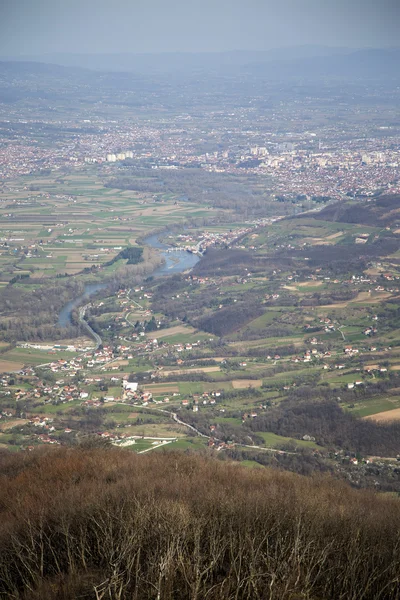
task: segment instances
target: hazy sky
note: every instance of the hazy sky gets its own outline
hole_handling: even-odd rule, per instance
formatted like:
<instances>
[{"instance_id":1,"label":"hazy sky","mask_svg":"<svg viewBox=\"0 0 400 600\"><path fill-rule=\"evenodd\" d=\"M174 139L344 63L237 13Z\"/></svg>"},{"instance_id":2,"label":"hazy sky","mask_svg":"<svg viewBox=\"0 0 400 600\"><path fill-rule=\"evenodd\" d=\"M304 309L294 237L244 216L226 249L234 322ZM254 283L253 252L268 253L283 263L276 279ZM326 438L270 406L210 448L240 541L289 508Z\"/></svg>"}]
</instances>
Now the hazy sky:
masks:
<instances>
[{"instance_id":1,"label":"hazy sky","mask_svg":"<svg viewBox=\"0 0 400 600\"><path fill-rule=\"evenodd\" d=\"M216 51L238 49L260 50L284 46L311 44L357 47L399 46L400 0L0 0L0 54L33 54L57 52L88 52L92 53L127 52Z\"/></svg>"}]
</instances>

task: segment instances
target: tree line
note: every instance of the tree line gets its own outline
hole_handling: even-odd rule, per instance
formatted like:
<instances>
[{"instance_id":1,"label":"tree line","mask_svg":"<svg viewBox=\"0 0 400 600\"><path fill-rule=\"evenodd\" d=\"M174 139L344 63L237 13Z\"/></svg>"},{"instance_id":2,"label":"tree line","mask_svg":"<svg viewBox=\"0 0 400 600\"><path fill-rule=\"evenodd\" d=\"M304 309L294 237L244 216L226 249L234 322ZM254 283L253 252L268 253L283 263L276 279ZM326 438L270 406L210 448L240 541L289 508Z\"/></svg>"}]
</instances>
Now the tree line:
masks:
<instances>
[{"instance_id":1,"label":"tree line","mask_svg":"<svg viewBox=\"0 0 400 600\"><path fill-rule=\"evenodd\" d=\"M340 448L347 451L358 452L364 455L374 455L386 457L396 457L400 452L400 423L395 421L384 424L358 418L350 413L343 410L335 400L294 402L286 400L277 406L251 420L248 426L253 432L269 431L279 435L300 438L306 435L313 436L320 445L329 448Z\"/></svg>"}]
</instances>

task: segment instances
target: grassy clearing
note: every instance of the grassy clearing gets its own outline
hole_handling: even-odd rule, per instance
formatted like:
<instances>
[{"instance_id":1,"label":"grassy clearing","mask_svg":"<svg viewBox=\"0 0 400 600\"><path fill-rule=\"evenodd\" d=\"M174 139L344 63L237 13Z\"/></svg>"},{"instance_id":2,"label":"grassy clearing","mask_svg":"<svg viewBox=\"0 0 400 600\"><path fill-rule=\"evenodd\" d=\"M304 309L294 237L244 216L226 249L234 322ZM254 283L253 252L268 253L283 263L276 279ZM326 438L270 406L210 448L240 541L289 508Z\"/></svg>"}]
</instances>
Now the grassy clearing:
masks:
<instances>
[{"instance_id":1,"label":"grassy clearing","mask_svg":"<svg viewBox=\"0 0 400 600\"><path fill-rule=\"evenodd\" d=\"M287 437L277 435L273 433L269 432L257 432L257 435L263 438L266 446L272 448L281 448L288 443L293 444L298 447L311 448L318 448L317 443L303 440L299 440Z\"/></svg>"},{"instance_id":2,"label":"grassy clearing","mask_svg":"<svg viewBox=\"0 0 400 600\"><path fill-rule=\"evenodd\" d=\"M243 466L250 468L264 469L265 467L259 463L253 460L244 460L240 462L240 465Z\"/></svg>"},{"instance_id":3,"label":"grassy clearing","mask_svg":"<svg viewBox=\"0 0 400 600\"><path fill-rule=\"evenodd\" d=\"M205 447L208 442L202 438L198 437L189 438L191 437L186 437L181 439L164 446L156 448L155 451L165 451L165 452L177 450L199 450Z\"/></svg>"},{"instance_id":4,"label":"grassy clearing","mask_svg":"<svg viewBox=\"0 0 400 600\"><path fill-rule=\"evenodd\" d=\"M132 436L159 437L181 437L187 435L187 428L171 422L171 424L167 423L146 423L135 425L131 425L119 428L119 432Z\"/></svg>"},{"instance_id":5,"label":"grassy clearing","mask_svg":"<svg viewBox=\"0 0 400 600\"><path fill-rule=\"evenodd\" d=\"M61 351L50 351L22 348L14 348L14 349L2 355L2 359L8 361L13 361L24 364L37 365L44 364L62 359L71 359L79 354L75 352Z\"/></svg>"},{"instance_id":6,"label":"grassy clearing","mask_svg":"<svg viewBox=\"0 0 400 600\"><path fill-rule=\"evenodd\" d=\"M172 344L190 344L195 343L199 341L207 341L215 339L212 334L196 332L192 334L180 333L182 334L167 336L163 337L163 341Z\"/></svg>"},{"instance_id":7,"label":"grassy clearing","mask_svg":"<svg viewBox=\"0 0 400 600\"><path fill-rule=\"evenodd\" d=\"M351 405L347 406L347 410L351 411L354 414L361 418L364 417L374 416L381 413L388 412L392 412L400 407L400 398L389 398L381 397L379 398L375 398L362 402L358 402Z\"/></svg>"}]
</instances>

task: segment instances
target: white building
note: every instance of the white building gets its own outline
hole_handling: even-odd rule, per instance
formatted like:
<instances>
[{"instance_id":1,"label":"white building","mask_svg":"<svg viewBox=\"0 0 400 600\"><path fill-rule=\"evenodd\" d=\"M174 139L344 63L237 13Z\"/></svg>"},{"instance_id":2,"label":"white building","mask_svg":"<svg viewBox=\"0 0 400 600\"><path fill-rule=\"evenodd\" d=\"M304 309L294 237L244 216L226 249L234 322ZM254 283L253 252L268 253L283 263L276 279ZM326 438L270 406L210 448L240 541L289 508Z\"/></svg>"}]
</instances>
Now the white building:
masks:
<instances>
[{"instance_id":1,"label":"white building","mask_svg":"<svg viewBox=\"0 0 400 600\"><path fill-rule=\"evenodd\" d=\"M125 380L123 382L123 389L126 391L136 392L138 388L138 383L134 382L129 382Z\"/></svg>"}]
</instances>

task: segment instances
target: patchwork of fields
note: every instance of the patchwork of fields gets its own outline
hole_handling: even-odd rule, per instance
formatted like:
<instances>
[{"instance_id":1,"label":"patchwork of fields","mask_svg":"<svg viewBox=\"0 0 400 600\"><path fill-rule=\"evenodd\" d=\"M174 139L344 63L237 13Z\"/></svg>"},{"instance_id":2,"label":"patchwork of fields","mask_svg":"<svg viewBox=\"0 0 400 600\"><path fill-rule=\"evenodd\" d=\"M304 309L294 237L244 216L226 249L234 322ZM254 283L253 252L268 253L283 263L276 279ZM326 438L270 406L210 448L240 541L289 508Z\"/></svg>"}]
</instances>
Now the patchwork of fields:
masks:
<instances>
[{"instance_id":1,"label":"patchwork of fields","mask_svg":"<svg viewBox=\"0 0 400 600\"><path fill-rule=\"evenodd\" d=\"M221 236L225 241L211 248L191 272L158 279L140 277L140 272L98 295L86 310L85 317L102 342L96 350L89 338L72 348L73 339L57 345L50 337L24 346L0 345L0 371L8 372L0 389L0 401L9 405L14 398L24 407L22 427L17 431L14 411L0 434L0 442L12 449L43 443L76 443L86 435L97 435L136 452L182 449L221 451L240 457L251 466L271 459L317 461L322 470L334 468L344 419L346 423L363 422L370 428L400 420L400 310L399 267L393 258L393 233L388 229L326 221L306 215L267 224L254 224L251 232L228 244L226 240L245 225L241 219L226 226L209 221L216 211L173 197L105 188L94 174L80 173L57 179L49 177L28 180L35 193L21 180L20 191L13 190L15 211L3 202L1 236L9 241L1 247L0 264L4 286L30 293L34 281L45 290L44 282L67 274L79 281L83 272L107 281L126 266L126 259L111 261L124 248L138 244L151 231L199 218L199 224L170 230L167 242L174 245ZM380 444L372 441L360 450L349 433L345 455L396 456L396 442ZM323 430L327 419L317 412L335 403L338 434ZM51 436L38 435L37 417L55 429ZM311 411L319 425L309 430L310 419L300 411ZM390 249L390 256L378 255L376 246ZM127 382L135 382L136 391L127 393Z\"/></svg>"},{"instance_id":2,"label":"patchwork of fields","mask_svg":"<svg viewBox=\"0 0 400 600\"><path fill-rule=\"evenodd\" d=\"M7 243L0 248L0 270L4 269L1 279L4 283L17 274L37 279L63 274L74 275L94 266L102 266L114 258L122 248L133 245L151 231L191 219L210 217L214 211L186 201L181 202L167 194L149 195L137 192L105 188L95 171L90 178L86 173L60 176L23 177L9 185L7 190L0 193L0 238ZM104 275L110 275L119 265L115 264L104 269Z\"/></svg>"}]
</instances>

